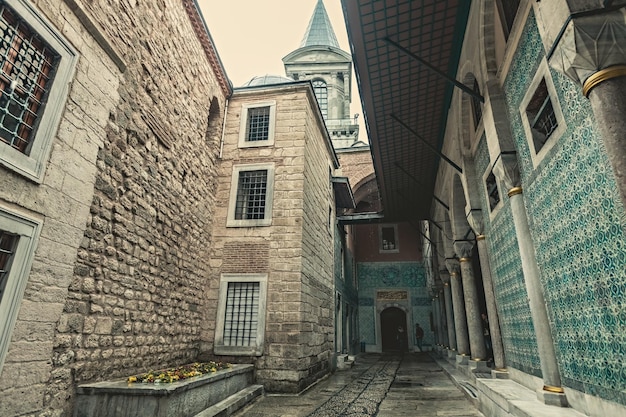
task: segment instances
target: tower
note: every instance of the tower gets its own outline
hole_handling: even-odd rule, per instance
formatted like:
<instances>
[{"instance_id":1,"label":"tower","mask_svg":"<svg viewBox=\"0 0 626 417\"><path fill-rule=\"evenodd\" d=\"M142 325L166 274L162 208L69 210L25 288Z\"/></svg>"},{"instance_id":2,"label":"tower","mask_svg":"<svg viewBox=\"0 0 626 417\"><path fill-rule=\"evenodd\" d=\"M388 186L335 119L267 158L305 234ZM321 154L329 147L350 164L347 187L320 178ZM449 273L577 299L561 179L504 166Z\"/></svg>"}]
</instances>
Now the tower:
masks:
<instances>
[{"instance_id":1,"label":"tower","mask_svg":"<svg viewBox=\"0 0 626 417\"><path fill-rule=\"evenodd\" d=\"M311 80L316 96L335 149L349 148L358 141L358 123L350 115L352 64L351 55L340 48L322 0L318 0L306 31L299 48L295 50L283 58L286 75L295 80Z\"/></svg>"}]
</instances>

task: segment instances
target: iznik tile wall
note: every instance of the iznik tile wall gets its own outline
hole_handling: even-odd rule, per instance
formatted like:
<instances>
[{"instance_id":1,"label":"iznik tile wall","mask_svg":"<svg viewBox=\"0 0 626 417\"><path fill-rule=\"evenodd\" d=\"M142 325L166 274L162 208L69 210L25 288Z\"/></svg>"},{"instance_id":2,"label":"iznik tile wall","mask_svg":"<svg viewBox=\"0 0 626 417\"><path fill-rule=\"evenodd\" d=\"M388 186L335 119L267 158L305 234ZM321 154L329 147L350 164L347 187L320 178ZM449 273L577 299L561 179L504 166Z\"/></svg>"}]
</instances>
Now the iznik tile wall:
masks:
<instances>
[{"instance_id":1,"label":"iznik tile wall","mask_svg":"<svg viewBox=\"0 0 626 417\"><path fill-rule=\"evenodd\" d=\"M519 111L520 104L544 54L535 19L531 14L505 85L513 135L516 140L520 160L524 197L555 341L558 359L564 385L594 395L626 405L626 311L623 300L626 294L626 213L619 196L612 170L589 103L581 93L581 88L556 71L551 72L567 128L537 168L533 166ZM498 230L493 223L492 231Z\"/></svg>"},{"instance_id":2,"label":"iznik tile wall","mask_svg":"<svg viewBox=\"0 0 626 417\"><path fill-rule=\"evenodd\" d=\"M503 206L499 208L491 222L484 188L482 184L478 187L483 205L485 228L489 248L493 279L494 291L499 309L499 318L507 365L536 376L541 376L540 365L536 339L529 306L527 293L520 260L518 244L508 198L504 192L500 189L500 196L503 201ZM475 157L477 172L484 173L491 165L486 140L484 135L479 144Z\"/></svg>"},{"instance_id":3,"label":"iznik tile wall","mask_svg":"<svg viewBox=\"0 0 626 417\"><path fill-rule=\"evenodd\" d=\"M374 263L357 263L357 269L359 284L359 321L361 341L370 344L376 344L375 326L376 322L376 290L400 289L409 291L412 319L414 323L420 323L425 330L424 344L433 344L433 335L430 331L430 315L432 303L426 285L426 271L423 262L378 262Z\"/></svg>"}]
</instances>

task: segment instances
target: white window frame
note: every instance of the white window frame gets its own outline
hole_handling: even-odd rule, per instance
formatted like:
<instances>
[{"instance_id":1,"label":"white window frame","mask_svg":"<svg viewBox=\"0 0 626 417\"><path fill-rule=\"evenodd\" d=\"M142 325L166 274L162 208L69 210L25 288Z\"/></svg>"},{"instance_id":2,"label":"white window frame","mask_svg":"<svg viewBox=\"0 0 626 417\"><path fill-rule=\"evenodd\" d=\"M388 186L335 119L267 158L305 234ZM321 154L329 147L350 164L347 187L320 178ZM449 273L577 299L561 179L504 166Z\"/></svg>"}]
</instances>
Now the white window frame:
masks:
<instances>
[{"instance_id":1,"label":"white window frame","mask_svg":"<svg viewBox=\"0 0 626 417\"><path fill-rule=\"evenodd\" d=\"M238 148L244 148L271 146L274 144L276 113L276 101L262 101L264 102L243 103L242 106L239 135ZM268 139L263 141L247 141L247 129L249 110L261 107L270 107L268 135Z\"/></svg>"},{"instance_id":2,"label":"white window frame","mask_svg":"<svg viewBox=\"0 0 626 417\"><path fill-rule=\"evenodd\" d=\"M248 356L261 356L264 351L264 344L267 300L267 290L268 274L247 274L225 273L220 276L219 296L216 323L216 328L214 344L214 354L219 355ZM228 286L232 282L259 282L259 307L255 345L253 346L224 346L224 332L226 309Z\"/></svg>"},{"instance_id":3,"label":"white window frame","mask_svg":"<svg viewBox=\"0 0 626 417\"><path fill-rule=\"evenodd\" d=\"M59 56L59 60L45 106L38 113L38 126L33 136L29 154L25 154L5 143L0 142L0 164L17 173L37 183L42 182L52 146L65 106L69 91L70 83L74 76L78 53L62 36L45 17L40 14L28 0L4 0L6 4L38 34Z\"/></svg>"},{"instance_id":4,"label":"white window frame","mask_svg":"<svg viewBox=\"0 0 626 417\"><path fill-rule=\"evenodd\" d=\"M229 227L248 227L271 226L272 222L272 216L274 188L274 179L275 165L272 163L266 163L264 164L246 164L233 166L231 182L229 205L226 226ZM240 172L255 170L267 170L267 186L265 212L265 217L262 219L235 219L235 215L239 177Z\"/></svg>"},{"instance_id":5,"label":"white window frame","mask_svg":"<svg viewBox=\"0 0 626 417\"><path fill-rule=\"evenodd\" d=\"M379 253L399 253L399 240L397 224L379 224L378 231ZM382 232L383 228L393 228L395 241L394 249L384 249L383 244L383 234Z\"/></svg>"},{"instance_id":6,"label":"white window frame","mask_svg":"<svg viewBox=\"0 0 626 417\"><path fill-rule=\"evenodd\" d=\"M3 297L0 301L0 374L3 367L13 331L29 276L34 254L37 244L42 225L40 221L25 217L20 214L6 210L0 206L0 230L18 235L18 240L9 271Z\"/></svg>"},{"instance_id":7,"label":"white window frame","mask_svg":"<svg viewBox=\"0 0 626 417\"><path fill-rule=\"evenodd\" d=\"M538 68L535 76L528 88L519 108L520 114L531 156L534 169L539 165L546 155L553 147L566 130L566 123L560 105L547 62L544 57ZM526 110L540 83L544 78L546 83L548 94L554 111L558 126L552 133L539 152L536 151L534 143L532 130L528 118Z\"/></svg>"}]
</instances>

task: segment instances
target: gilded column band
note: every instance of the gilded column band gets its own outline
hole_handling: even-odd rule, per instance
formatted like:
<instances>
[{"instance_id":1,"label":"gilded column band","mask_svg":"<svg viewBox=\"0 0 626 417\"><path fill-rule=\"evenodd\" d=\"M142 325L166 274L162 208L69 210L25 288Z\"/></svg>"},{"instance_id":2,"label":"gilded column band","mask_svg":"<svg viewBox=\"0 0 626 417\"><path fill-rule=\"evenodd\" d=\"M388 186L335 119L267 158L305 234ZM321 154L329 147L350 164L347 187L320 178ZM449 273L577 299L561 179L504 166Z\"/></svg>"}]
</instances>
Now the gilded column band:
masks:
<instances>
[{"instance_id":1,"label":"gilded column band","mask_svg":"<svg viewBox=\"0 0 626 417\"><path fill-rule=\"evenodd\" d=\"M485 235L481 234L477 236L476 235L476 240L479 241L485 240L486 236L485 238Z\"/></svg>"},{"instance_id":2,"label":"gilded column band","mask_svg":"<svg viewBox=\"0 0 626 417\"><path fill-rule=\"evenodd\" d=\"M562 387L551 386L549 385L544 385L543 388L544 391L556 393L564 393L564 391Z\"/></svg>"},{"instance_id":3,"label":"gilded column band","mask_svg":"<svg viewBox=\"0 0 626 417\"><path fill-rule=\"evenodd\" d=\"M459 262L463 263L464 262L471 262L471 258L465 257L463 257L459 259Z\"/></svg>"},{"instance_id":4,"label":"gilded column band","mask_svg":"<svg viewBox=\"0 0 626 417\"><path fill-rule=\"evenodd\" d=\"M586 79L583 84L583 93L587 98L590 92L594 87L603 82L611 79L619 77L626 76L626 65L616 65L598 71L593 74Z\"/></svg>"},{"instance_id":5,"label":"gilded column band","mask_svg":"<svg viewBox=\"0 0 626 417\"><path fill-rule=\"evenodd\" d=\"M514 187L510 189L507 194L509 198L516 195L521 194L522 194L523 190L522 187Z\"/></svg>"}]
</instances>

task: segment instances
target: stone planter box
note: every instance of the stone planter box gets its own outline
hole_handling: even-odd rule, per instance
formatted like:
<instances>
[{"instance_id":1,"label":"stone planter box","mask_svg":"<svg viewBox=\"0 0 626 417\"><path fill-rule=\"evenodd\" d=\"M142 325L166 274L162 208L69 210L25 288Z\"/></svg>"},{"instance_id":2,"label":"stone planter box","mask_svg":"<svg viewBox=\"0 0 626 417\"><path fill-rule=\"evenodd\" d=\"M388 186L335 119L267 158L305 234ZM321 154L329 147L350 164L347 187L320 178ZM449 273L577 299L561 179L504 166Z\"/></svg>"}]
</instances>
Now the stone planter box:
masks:
<instances>
[{"instance_id":1,"label":"stone planter box","mask_svg":"<svg viewBox=\"0 0 626 417\"><path fill-rule=\"evenodd\" d=\"M77 389L77 396L74 417L167 417L171 416L182 417L192 417L209 407L242 390L251 384L254 378L254 365L232 365L232 368L172 383L164 384L129 383L125 380L109 381L80 385Z\"/></svg>"}]
</instances>

